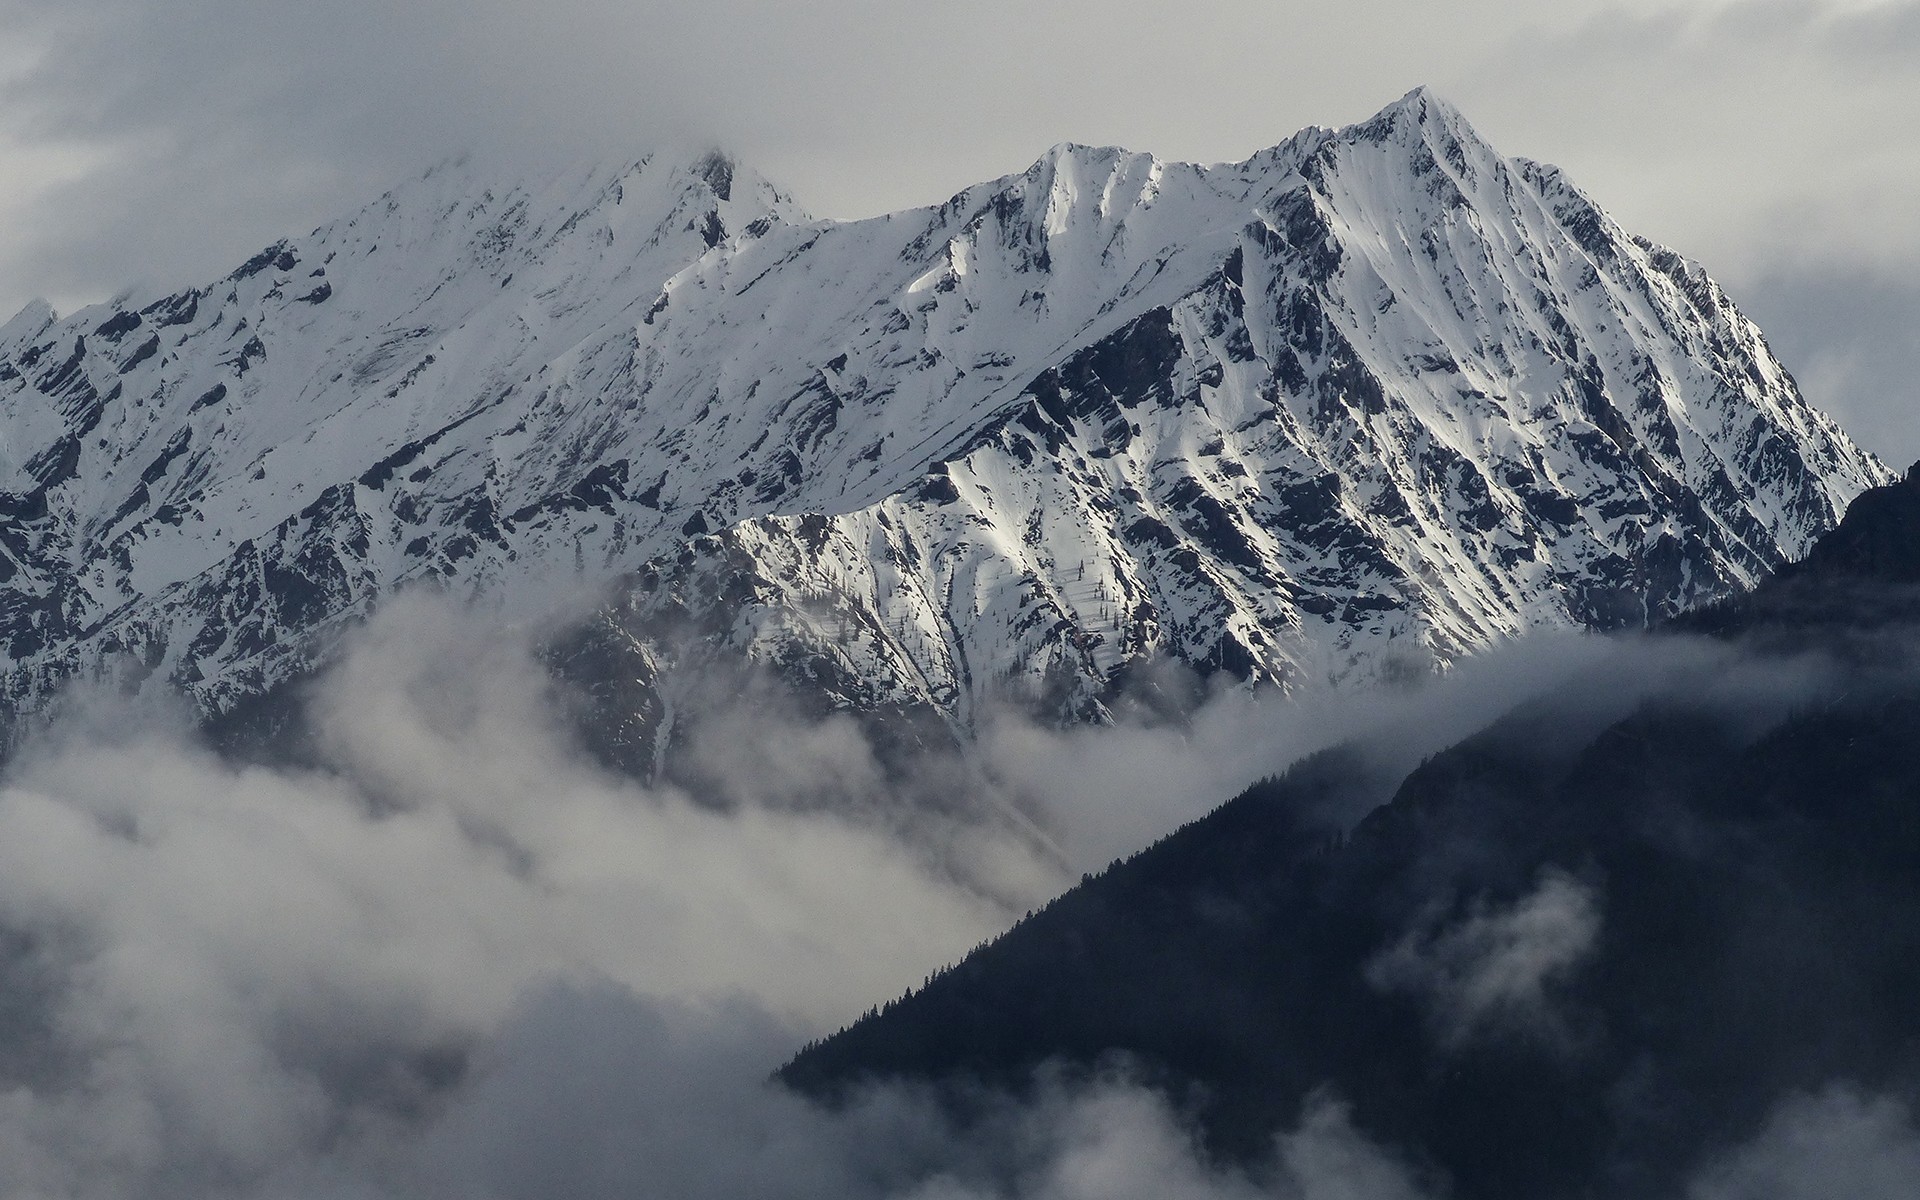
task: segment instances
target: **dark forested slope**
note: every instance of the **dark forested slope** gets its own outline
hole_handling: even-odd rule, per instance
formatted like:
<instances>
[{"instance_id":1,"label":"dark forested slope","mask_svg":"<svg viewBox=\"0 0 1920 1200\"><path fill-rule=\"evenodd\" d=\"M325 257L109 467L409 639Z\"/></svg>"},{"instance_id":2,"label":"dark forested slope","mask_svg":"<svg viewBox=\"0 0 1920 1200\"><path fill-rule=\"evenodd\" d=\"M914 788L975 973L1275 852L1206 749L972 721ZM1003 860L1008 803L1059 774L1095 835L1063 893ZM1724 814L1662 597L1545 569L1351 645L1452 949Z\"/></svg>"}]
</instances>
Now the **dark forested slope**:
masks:
<instances>
[{"instance_id":1,"label":"dark forested slope","mask_svg":"<svg viewBox=\"0 0 1920 1200\"><path fill-rule=\"evenodd\" d=\"M1748 597L1687 619L1663 641L1623 644L1622 651L1699 665L1673 671L1674 686L1609 713L1590 695L1547 696L1422 765L1351 831L1330 833L1326 818L1371 769L1364 746L1307 761L1077 889L913 995L796 1057L781 1077L815 1093L895 1075L1019 1086L1044 1062L1086 1069L1119 1060L1186 1099L1214 1151L1254 1159L1322 1088L1350 1102L1359 1128L1422 1163L1458 1197L1676 1196L1701 1164L1756 1133L1782 1098L1836 1084L1904 1095L1920 1074L1920 678L1904 669L1913 580L1920 579L1920 475L1867 494L1806 560ZM1678 639L1689 630L1715 635L1710 647Z\"/></svg>"}]
</instances>

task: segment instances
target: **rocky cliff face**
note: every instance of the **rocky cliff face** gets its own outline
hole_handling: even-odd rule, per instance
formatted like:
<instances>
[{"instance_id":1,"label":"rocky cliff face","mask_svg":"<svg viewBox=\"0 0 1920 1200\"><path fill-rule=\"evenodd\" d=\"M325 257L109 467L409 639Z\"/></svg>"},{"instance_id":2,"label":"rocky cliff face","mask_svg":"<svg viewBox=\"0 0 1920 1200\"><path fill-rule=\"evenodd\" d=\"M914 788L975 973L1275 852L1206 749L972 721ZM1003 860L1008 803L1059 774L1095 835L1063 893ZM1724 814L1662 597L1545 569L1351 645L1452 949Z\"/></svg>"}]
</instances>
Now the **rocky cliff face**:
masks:
<instances>
[{"instance_id":1,"label":"rocky cliff face","mask_svg":"<svg viewBox=\"0 0 1920 1200\"><path fill-rule=\"evenodd\" d=\"M671 670L721 654L770 666L835 705L929 712L962 727L999 696L1098 720L1140 676L1167 660L1260 683L1432 667L1531 625L1632 625L1751 580L1804 551L1884 469L1805 402L1760 335L1697 265L1625 233L1553 168L1500 157L1444 101L1418 90L1362 126L1306 131L1244 162L1203 168L1110 149L1058 146L1024 173L970 188L940 206L851 223L810 222L778 191L718 155L589 172L538 187L491 188L450 166L313 235L271 247L216 285L54 316L32 308L0 330L0 594L10 703L32 708L64 680L106 667L184 688L215 714L319 662L338 629L402 586L426 579L525 617L582 593L614 597L569 645L623 704L651 708L633 736L656 737Z\"/></svg>"}]
</instances>

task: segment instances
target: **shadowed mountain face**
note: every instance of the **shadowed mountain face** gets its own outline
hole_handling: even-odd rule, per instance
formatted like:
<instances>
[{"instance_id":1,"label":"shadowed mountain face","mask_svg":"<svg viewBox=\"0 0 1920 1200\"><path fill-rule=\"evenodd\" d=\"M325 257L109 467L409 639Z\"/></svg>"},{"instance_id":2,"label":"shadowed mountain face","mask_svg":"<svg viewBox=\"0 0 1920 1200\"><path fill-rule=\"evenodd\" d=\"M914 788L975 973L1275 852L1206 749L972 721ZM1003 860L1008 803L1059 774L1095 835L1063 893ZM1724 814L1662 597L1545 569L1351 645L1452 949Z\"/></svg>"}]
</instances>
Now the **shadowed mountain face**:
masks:
<instances>
[{"instance_id":1,"label":"shadowed mountain face","mask_svg":"<svg viewBox=\"0 0 1920 1200\"><path fill-rule=\"evenodd\" d=\"M787 1083L824 1093L872 1076L980 1080L1017 1088L1045 1061L1090 1066L1117 1055L1187 1099L1216 1152L1257 1159L1318 1091L1350 1100L1357 1125L1423 1164L1458 1197L1674 1197L1727 1150L1757 1136L1779 1104L1835 1086L1911 1098L1920 1078L1920 678L1909 667L1920 551L1920 476L1868 493L1806 559L1748 596L1621 647L1673 672L1653 700L1619 703L1600 693L1547 696L1414 770L1387 803L1344 832L1324 817L1375 782L1365 746L1310 759L1079 888L886 1011L803 1053L781 1072ZM1688 626L1718 635L1707 644L1680 636Z\"/></svg>"},{"instance_id":2,"label":"shadowed mountain face","mask_svg":"<svg viewBox=\"0 0 1920 1200\"><path fill-rule=\"evenodd\" d=\"M524 619L613 597L555 657L580 664L613 758L632 768L657 763L684 707L674 689L720 660L757 664L833 709L899 711L964 731L987 703L1018 699L1063 720L1104 719L1140 676L1167 662L1260 684L1421 672L1531 626L1632 626L1750 582L1807 548L1884 469L1806 402L1763 338L1699 266L1623 231L1555 168L1499 155L1443 100L1418 90L1359 126L1306 130L1243 162L1199 167L1112 149L1060 145L1025 171L967 189L940 205L849 223L812 221L747 169L716 157L647 160L546 181L497 184L452 164L311 235L272 246L215 284L68 315L32 307L0 331L0 700L32 710L72 678L111 672L224 715L326 661L339 633L406 585L427 583Z\"/></svg>"},{"instance_id":3,"label":"shadowed mountain face","mask_svg":"<svg viewBox=\"0 0 1920 1200\"><path fill-rule=\"evenodd\" d=\"M1738 594L1679 617L1669 627L1676 631L1745 636L1751 641L1790 649L1813 638L1827 651L1845 656L1855 665L1886 668L1889 656L1911 662L1910 639L1886 636L1889 628L1920 625L1920 468L1917 464L1899 483L1869 491L1856 500L1838 527L1820 540L1804 560L1787 565L1755 591Z\"/></svg>"}]
</instances>

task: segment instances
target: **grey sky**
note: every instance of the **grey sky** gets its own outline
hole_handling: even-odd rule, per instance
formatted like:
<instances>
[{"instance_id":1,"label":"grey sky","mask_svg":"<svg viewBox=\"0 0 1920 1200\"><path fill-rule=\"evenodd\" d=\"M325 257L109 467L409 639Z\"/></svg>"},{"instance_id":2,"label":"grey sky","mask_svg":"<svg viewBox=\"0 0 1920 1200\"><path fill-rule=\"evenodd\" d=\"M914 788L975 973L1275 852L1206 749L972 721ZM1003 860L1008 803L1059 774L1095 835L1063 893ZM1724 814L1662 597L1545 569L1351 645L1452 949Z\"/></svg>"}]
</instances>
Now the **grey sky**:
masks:
<instances>
[{"instance_id":1,"label":"grey sky","mask_svg":"<svg viewBox=\"0 0 1920 1200\"><path fill-rule=\"evenodd\" d=\"M1920 457L1910 378L1920 358L1905 333L1920 310L1920 224L1910 220L1920 168L1920 0L1569 0L1565 3L1245 0L967 0L820 0L806 4L750 0L324 0L0 0L0 309L41 293L66 308L139 281L172 286L219 274L258 245L340 214L436 159L468 147L511 159L633 153L664 139L715 139L786 186L820 215L857 216L939 199L970 182L1019 169L1056 140L1116 143L1182 159L1239 158L1304 126L1358 120L1423 81L1448 94L1503 151L1559 162L1628 227L1705 261L1765 326L1812 396L1891 459Z\"/></svg>"}]
</instances>

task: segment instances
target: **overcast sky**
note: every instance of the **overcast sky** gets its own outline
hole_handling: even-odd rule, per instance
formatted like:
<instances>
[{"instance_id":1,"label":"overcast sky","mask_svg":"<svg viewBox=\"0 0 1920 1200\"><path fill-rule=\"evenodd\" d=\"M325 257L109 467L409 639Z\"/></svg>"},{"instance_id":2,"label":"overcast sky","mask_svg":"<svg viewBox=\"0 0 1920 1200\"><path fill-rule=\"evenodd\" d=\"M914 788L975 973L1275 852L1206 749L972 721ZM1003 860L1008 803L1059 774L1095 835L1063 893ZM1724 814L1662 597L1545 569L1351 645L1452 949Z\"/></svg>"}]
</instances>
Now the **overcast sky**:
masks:
<instances>
[{"instance_id":1,"label":"overcast sky","mask_svg":"<svg viewBox=\"0 0 1920 1200\"><path fill-rule=\"evenodd\" d=\"M437 160L467 148L505 160L636 154L661 141L713 140L783 184L819 216L855 217L939 199L975 181L1020 169L1054 141L1112 143L1202 162L1243 157L1305 125L1359 121L1420 82L1438 87L1504 152L1557 162L1628 227L1704 261L1763 325L1812 398L1839 415L1864 443L1902 464L1920 455L1912 384L1920 308L1920 0L1568 0L1552 5L1497 0L1322 0L811 0L76 0L0 0L0 309L42 294L64 310L139 283L174 287L218 276L258 246L339 215Z\"/></svg>"}]
</instances>

